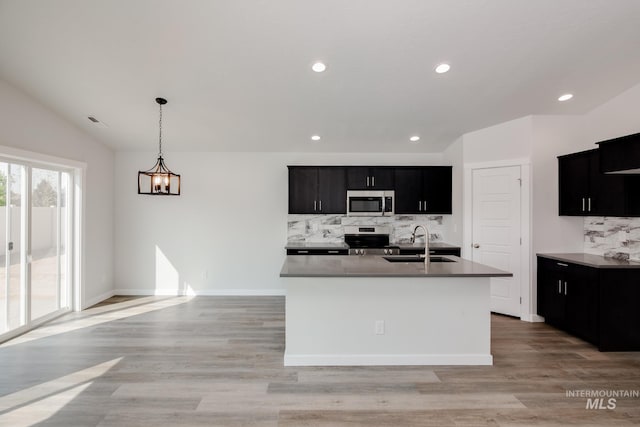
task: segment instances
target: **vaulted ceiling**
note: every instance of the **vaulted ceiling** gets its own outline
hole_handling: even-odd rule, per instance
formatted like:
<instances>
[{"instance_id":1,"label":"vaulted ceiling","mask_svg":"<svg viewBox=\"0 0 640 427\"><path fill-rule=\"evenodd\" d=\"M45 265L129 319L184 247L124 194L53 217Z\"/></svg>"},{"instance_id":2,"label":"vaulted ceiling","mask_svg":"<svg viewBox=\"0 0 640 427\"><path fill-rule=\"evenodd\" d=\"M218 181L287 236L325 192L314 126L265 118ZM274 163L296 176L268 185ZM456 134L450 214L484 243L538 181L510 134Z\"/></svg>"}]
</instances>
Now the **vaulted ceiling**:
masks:
<instances>
[{"instance_id":1,"label":"vaulted ceiling","mask_svg":"<svg viewBox=\"0 0 640 427\"><path fill-rule=\"evenodd\" d=\"M464 133L529 114L582 114L640 82L640 0L129 0L0 0L0 78L17 86L71 122L117 150L156 150L158 110L154 100L158 95L170 100L164 108L163 144L165 151L320 151L343 152L438 152ZM446 74L434 73L435 65L448 62L452 69ZM313 73L311 65L320 60L328 66L324 73ZM108 125L105 129L92 124L86 117L93 116ZM574 98L561 104L557 99L563 93L574 93ZM419 143L408 142L412 135L420 135ZM315 134L322 136L319 142L309 140Z\"/></svg>"}]
</instances>

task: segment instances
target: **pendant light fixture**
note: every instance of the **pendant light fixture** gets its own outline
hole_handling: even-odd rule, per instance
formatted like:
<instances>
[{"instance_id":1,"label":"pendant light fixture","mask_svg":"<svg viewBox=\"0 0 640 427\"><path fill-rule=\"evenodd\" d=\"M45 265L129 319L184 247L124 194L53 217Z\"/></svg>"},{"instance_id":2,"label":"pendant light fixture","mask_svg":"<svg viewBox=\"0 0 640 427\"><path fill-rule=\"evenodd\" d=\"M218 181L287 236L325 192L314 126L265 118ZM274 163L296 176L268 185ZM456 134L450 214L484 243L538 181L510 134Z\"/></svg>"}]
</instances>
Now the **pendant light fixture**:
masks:
<instances>
[{"instance_id":1,"label":"pendant light fixture","mask_svg":"<svg viewBox=\"0 0 640 427\"><path fill-rule=\"evenodd\" d=\"M138 194L155 195L180 195L180 175L172 173L165 164L162 153L162 106L166 104L167 100L163 98L156 98L155 100L159 105L159 149L158 158L155 165L151 169L138 172Z\"/></svg>"}]
</instances>

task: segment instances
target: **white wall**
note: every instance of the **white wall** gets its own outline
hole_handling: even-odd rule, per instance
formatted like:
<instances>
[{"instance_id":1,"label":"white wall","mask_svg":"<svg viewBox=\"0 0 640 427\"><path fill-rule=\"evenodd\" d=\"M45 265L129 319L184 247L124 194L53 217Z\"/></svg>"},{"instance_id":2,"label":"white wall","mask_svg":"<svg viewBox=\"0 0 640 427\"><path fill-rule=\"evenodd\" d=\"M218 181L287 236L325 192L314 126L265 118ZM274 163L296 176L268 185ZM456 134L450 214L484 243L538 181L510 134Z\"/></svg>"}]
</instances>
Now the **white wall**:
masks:
<instances>
[{"instance_id":1,"label":"white wall","mask_svg":"<svg viewBox=\"0 0 640 427\"><path fill-rule=\"evenodd\" d=\"M452 173L452 215L445 216L443 220L444 234L446 237L446 242L455 245L461 246L463 241L463 201L462 197L463 193L463 140L461 136L449 146L443 153L443 164L449 165L453 166Z\"/></svg>"},{"instance_id":2,"label":"white wall","mask_svg":"<svg viewBox=\"0 0 640 427\"><path fill-rule=\"evenodd\" d=\"M191 293L200 294L282 294L284 289L279 274L285 255L284 247L287 237L288 165L442 165L442 155L388 154L226 153L165 153L165 160L173 171L182 175L182 195L178 197L145 196L137 194L136 178L138 170L149 168L155 161L155 153L118 152L116 156L116 293L159 294Z\"/></svg>"},{"instance_id":3,"label":"white wall","mask_svg":"<svg viewBox=\"0 0 640 427\"><path fill-rule=\"evenodd\" d=\"M83 162L87 164L84 198L86 203L84 235L84 285L83 306L96 302L113 291L114 253L113 190L114 154L112 150L100 143L84 132L70 124L24 93L0 79L0 145L52 156Z\"/></svg>"},{"instance_id":4,"label":"white wall","mask_svg":"<svg viewBox=\"0 0 640 427\"><path fill-rule=\"evenodd\" d=\"M463 137L463 164L476 163L495 162L501 160L526 159L531 158L532 144L532 120L531 116L527 116L521 118L465 134Z\"/></svg>"}]
</instances>

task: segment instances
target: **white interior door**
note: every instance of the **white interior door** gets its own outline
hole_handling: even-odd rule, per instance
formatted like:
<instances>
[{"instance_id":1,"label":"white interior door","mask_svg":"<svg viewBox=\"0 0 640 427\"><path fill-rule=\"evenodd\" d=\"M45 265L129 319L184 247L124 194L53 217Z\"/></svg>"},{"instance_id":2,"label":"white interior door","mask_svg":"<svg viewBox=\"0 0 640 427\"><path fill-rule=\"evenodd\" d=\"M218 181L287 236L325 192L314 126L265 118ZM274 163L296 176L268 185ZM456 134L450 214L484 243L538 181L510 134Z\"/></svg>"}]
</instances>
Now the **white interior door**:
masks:
<instances>
[{"instance_id":1,"label":"white interior door","mask_svg":"<svg viewBox=\"0 0 640 427\"><path fill-rule=\"evenodd\" d=\"M472 179L472 261L484 264L513 273L512 278L491 278L491 311L498 313L521 317L521 297L520 293L521 273L521 173L520 166L474 169Z\"/></svg>"}]
</instances>

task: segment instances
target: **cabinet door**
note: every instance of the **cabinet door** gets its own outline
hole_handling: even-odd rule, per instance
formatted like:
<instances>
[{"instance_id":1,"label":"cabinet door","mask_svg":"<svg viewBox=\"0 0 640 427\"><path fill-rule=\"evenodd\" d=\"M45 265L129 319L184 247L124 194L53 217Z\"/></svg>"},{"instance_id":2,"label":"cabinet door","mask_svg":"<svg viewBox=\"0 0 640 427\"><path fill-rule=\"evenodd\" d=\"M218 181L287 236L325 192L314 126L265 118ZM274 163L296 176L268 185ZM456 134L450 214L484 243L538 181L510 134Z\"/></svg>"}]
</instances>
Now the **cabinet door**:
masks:
<instances>
[{"instance_id":1,"label":"cabinet door","mask_svg":"<svg viewBox=\"0 0 640 427\"><path fill-rule=\"evenodd\" d=\"M347 178L347 188L351 190L366 190L370 189L379 190L390 190L394 188L394 168L388 167L350 167L346 168Z\"/></svg>"},{"instance_id":2,"label":"cabinet door","mask_svg":"<svg viewBox=\"0 0 640 427\"><path fill-rule=\"evenodd\" d=\"M568 272L564 280L564 287L563 291L566 296L565 319L566 327L568 331L586 340L597 344L598 338L598 274L597 269L578 265L570 264Z\"/></svg>"},{"instance_id":3,"label":"cabinet door","mask_svg":"<svg viewBox=\"0 0 640 427\"><path fill-rule=\"evenodd\" d=\"M559 327L564 327L565 321L565 305L564 286L563 282L564 278L564 273L555 265L556 261L538 257L538 313L545 318L546 323Z\"/></svg>"},{"instance_id":4,"label":"cabinet door","mask_svg":"<svg viewBox=\"0 0 640 427\"><path fill-rule=\"evenodd\" d=\"M317 213L318 173L318 168L314 167L289 167L289 214L308 214Z\"/></svg>"},{"instance_id":5,"label":"cabinet door","mask_svg":"<svg viewBox=\"0 0 640 427\"><path fill-rule=\"evenodd\" d=\"M386 167L374 167L369 169L369 174L371 178L370 183L371 184L370 188L381 190L390 190L394 188L394 169Z\"/></svg>"},{"instance_id":6,"label":"cabinet door","mask_svg":"<svg viewBox=\"0 0 640 427\"><path fill-rule=\"evenodd\" d=\"M634 269L611 269L601 272L601 280L599 290L600 311L599 316L600 335L599 346L600 351L640 351L640 270Z\"/></svg>"},{"instance_id":7,"label":"cabinet door","mask_svg":"<svg viewBox=\"0 0 640 427\"><path fill-rule=\"evenodd\" d=\"M452 168L447 166L433 166L423 168L423 212L431 214L452 214Z\"/></svg>"},{"instance_id":8,"label":"cabinet door","mask_svg":"<svg viewBox=\"0 0 640 427\"><path fill-rule=\"evenodd\" d=\"M371 180L369 172L369 167L346 167L347 183L347 189L352 190L365 190L370 188Z\"/></svg>"},{"instance_id":9,"label":"cabinet door","mask_svg":"<svg viewBox=\"0 0 640 427\"><path fill-rule=\"evenodd\" d=\"M558 158L559 172L559 215L576 216L588 215L587 208L587 201L589 190L589 185L590 157L589 152L584 152L560 157Z\"/></svg>"},{"instance_id":10,"label":"cabinet door","mask_svg":"<svg viewBox=\"0 0 640 427\"><path fill-rule=\"evenodd\" d=\"M422 206L423 177L421 168L395 168L395 214L414 214L423 213L421 208Z\"/></svg>"},{"instance_id":11,"label":"cabinet door","mask_svg":"<svg viewBox=\"0 0 640 427\"><path fill-rule=\"evenodd\" d=\"M587 196L587 213L591 215L622 216L626 215L625 206L625 177L622 175L600 173L600 159L599 152L596 150L590 152L589 159L590 164L589 185L589 192Z\"/></svg>"},{"instance_id":12,"label":"cabinet door","mask_svg":"<svg viewBox=\"0 0 640 427\"><path fill-rule=\"evenodd\" d=\"M324 214L346 214L346 175L344 167L320 167L318 170L318 199L317 212Z\"/></svg>"}]
</instances>

